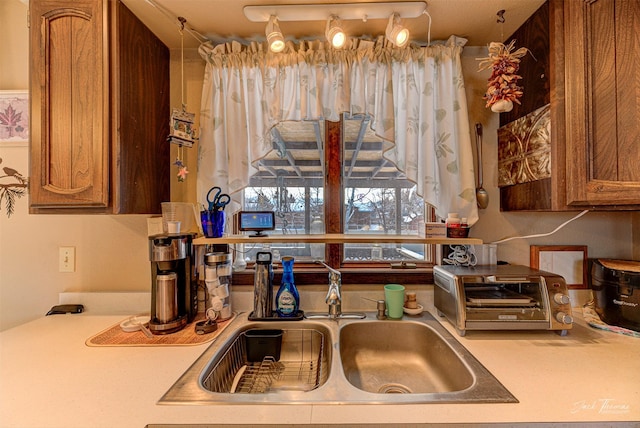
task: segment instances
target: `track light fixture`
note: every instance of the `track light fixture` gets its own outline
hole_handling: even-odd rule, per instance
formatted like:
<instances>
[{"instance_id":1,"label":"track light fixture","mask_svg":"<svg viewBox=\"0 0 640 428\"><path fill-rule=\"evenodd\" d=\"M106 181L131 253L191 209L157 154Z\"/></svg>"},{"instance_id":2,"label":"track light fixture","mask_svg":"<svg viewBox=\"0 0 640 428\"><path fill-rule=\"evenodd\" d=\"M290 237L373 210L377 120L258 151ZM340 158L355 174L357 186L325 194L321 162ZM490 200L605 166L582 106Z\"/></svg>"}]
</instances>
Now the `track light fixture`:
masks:
<instances>
[{"instance_id":1,"label":"track light fixture","mask_svg":"<svg viewBox=\"0 0 640 428\"><path fill-rule=\"evenodd\" d=\"M409 39L409 30L404 27L401 23L400 17L398 13L393 13L389 18L388 24L385 33L388 40L393 44L398 47L404 47L408 43Z\"/></svg>"},{"instance_id":2,"label":"track light fixture","mask_svg":"<svg viewBox=\"0 0 640 428\"><path fill-rule=\"evenodd\" d=\"M409 30L401 24L401 19L417 18L425 14L428 2L419 0L401 1L358 0L358 3L338 3L330 2L310 4L265 4L244 6L243 11L248 20L252 22L267 22L266 34L269 48L272 52L282 52L285 47L284 38L279 26L279 22L284 21L290 22L297 21L326 21L325 36L335 49L342 47L347 43L346 35L342 28L341 21L354 20L380 20L389 19L385 34L387 39L394 45L400 47L406 46L409 41Z\"/></svg>"},{"instance_id":3,"label":"track light fixture","mask_svg":"<svg viewBox=\"0 0 640 428\"><path fill-rule=\"evenodd\" d=\"M283 35L279 27L278 20L277 16L271 15L267 24L265 33L269 47L271 51L276 53L284 50L285 44Z\"/></svg>"},{"instance_id":4,"label":"track light fixture","mask_svg":"<svg viewBox=\"0 0 640 428\"><path fill-rule=\"evenodd\" d=\"M341 48L345 45L346 39L346 35L342 28L341 23L339 17L335 15L331 15L327 21L325 33L326 38L330 42L333 47L337 49Z\"/></svg>"}]
</instances>

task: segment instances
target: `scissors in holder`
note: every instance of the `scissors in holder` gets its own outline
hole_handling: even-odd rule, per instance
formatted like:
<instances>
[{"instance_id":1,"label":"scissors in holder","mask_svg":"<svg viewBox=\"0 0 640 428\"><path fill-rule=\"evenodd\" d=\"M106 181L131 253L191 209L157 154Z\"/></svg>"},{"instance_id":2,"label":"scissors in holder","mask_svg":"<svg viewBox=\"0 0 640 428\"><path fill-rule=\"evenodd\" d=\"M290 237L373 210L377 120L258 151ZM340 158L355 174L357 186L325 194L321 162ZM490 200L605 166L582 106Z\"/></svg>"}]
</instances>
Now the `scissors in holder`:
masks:
<instances>
[{"instance_id":1,"label":"scissors in holder","mask_svg":"<svg viewBox=\"0 0 640 428\"><path fill-rule=\"evenodd\" d=\"M222 210L229 204L231 200L229 195L223 193L219 195L214 203L214 208L217 210Z\"/></svg>"},{"instance_id":2,"label":"scissors in holder","mask_svg":"<svg viewBox=\"0 0 640 428\"><path fill-rule=\"evenodd\" d=\"M214 186L209 190L207 194L208 210L211 211L222 209L228 204L230 203L230 198L228 194L222 193L222 189L218 186Z\"/></svg>"}]
</instances>

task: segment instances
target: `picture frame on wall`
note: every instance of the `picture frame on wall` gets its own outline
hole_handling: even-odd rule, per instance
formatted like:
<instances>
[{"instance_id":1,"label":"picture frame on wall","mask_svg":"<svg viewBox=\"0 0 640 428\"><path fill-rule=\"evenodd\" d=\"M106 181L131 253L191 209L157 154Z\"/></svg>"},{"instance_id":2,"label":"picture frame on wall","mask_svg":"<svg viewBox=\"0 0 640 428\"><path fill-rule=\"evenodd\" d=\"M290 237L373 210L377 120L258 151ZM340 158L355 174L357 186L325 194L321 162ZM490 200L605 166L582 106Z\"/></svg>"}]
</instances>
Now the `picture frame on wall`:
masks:
<instances>
[{"instance_id":1,"label":"picture frame on wall","mask_svg":"<svg viewBox=\"0 0 640 428\"><path fill-rule=\"evenodd\" d=\"M0 90L0 146L20 146L29 144L29 117L30 113L29 108L29 95L28 90Z\"/></svg>"},{"instance_id":2,"label":"picture frame on wall","mask_svg":"<svg viewBox=\"0 0 640 428\"><path fill-rule=\"evenodd\" d=\"M575 245L549 245L545 246L537 245L532 245L530 248L530 267L557 274L563 277L568 287L572 289L583 289L588 288L588 265L587 246Z\"/></svg>"}]
</instances>

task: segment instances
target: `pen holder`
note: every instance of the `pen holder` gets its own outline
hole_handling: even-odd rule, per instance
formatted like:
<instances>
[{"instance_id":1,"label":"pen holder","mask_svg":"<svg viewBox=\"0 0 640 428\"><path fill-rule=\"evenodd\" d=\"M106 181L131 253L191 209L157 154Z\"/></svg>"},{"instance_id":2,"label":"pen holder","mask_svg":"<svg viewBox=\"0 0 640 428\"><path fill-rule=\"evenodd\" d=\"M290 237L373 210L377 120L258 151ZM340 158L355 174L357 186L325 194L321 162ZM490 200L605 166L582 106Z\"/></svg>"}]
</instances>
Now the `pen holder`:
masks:
<instances>
[{"instance_id":1,"label":"pen holder","mask_svg":"<svg viewBox=\"0 0 640 428\"><path fill-rule=\"evenodd\" d=\"M210 211L201 211L201 219L203 231L205 237L214 238L218 238L222 237L224 233L225 221L225 214L224 210L216 210Z\"/></svg>"}]
</instances>

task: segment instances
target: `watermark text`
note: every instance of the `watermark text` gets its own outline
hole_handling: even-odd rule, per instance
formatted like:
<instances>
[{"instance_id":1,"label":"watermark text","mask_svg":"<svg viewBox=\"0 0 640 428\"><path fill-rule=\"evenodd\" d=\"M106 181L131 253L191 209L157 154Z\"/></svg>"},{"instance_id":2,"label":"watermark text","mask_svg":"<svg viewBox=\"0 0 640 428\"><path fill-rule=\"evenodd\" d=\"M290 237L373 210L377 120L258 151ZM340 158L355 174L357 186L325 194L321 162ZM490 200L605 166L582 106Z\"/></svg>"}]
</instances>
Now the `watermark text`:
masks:
<instances>
[{"instance_id":1,"label":"watermark text","mask_svg":"<svg viewBox=\"0 0 640 428\"><path fill-rule=\"evenodd\" d=\"M604 398L590 401L586 400L576 401L571 408L571 413L573 414L586 411L596 412L602 414L624 414L630 412L630 405L626 403L613 399Z\"/></svg>"}]
</instances>

